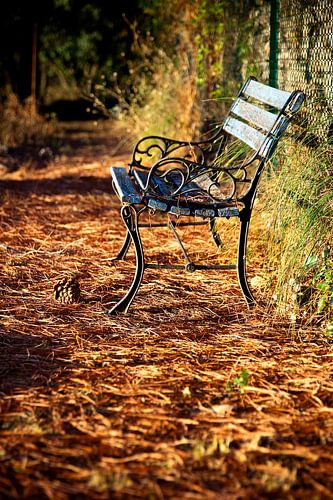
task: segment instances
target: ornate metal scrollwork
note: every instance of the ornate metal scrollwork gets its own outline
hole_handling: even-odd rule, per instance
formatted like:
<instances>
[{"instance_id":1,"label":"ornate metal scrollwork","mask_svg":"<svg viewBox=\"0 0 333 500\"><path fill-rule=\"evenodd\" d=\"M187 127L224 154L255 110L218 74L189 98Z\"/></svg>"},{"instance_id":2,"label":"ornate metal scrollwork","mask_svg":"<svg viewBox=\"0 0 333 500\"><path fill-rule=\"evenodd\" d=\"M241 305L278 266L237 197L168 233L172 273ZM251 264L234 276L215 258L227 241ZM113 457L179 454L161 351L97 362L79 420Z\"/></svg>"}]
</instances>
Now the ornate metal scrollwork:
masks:
<instances>
[{"instance_id":1,"label":"ornate metal scrollwork","mask_svg":"<svg viewBox=\"0 0 333 500\"><path fill-rule=\"evenodd\" d=\"M131 168L135 167L143 169L150 168L153 164L159 160L173 156L180 157L193 160L198 164L210 163L209 158L215 150L215 156L219 153L217 145L223 142L223 134L222 129L220 126L217 130L209 139L200 141L179 141L159 136L146 136L139 140L135 145L130 166Z\"/></svg>"},{"instance_id":2,"label":"ornate metal scrollwork","mask_svg":"<svg viewBox=\"0 0 333 500\"><path fill-rule=\"evenodd\" d=\"M226 139L221 126L209 139L195 142L178 141L159 136L147 136L138 141L134 149L130 165L131 169L145 170L148 174L145 183L144 191L149 194L170 199L182 199L212 203L234 202L238 193L238 187L251 182L247 167L252 166L257 155L252 155L250 159L244 160L234 165L221 165L222 160L218 157L224 149Z\"/></svg>"},{"instance_id":3,"label":"ornate metal scrollwork","mask_svg":"<svg viewBox=\"0 0 333 500\"><path fill-rule=\"evenodd\" d=\"M213 203L226 202L234 201L237 190L238 183L244 184L249 181L247 167L251 162L247 162L243 164L227 167L221 167L214 165L208 166L201 163L197 163L181 158L162 158L153 165L149 171L144 189L145 192L161 197L160 185L164 183L166 194L164 193L169 199L190 198L193 200L200 198Z\"/></svg>"}]
</instances>

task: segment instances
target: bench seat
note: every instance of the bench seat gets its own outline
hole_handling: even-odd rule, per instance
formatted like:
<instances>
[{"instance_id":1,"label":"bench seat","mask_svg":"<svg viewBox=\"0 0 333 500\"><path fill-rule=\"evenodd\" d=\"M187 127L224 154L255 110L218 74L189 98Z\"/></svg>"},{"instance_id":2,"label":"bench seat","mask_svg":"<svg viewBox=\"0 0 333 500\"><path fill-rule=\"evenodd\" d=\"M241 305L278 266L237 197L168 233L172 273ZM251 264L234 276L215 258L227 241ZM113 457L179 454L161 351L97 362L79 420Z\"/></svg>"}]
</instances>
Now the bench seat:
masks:
<instances>
[{"instance_id":1,"label":"bench seat","mask_svg":"<svg viewBox=\"0 0 333 500\"><path fill-rule=\"evenodd\" d=\"M219 202L212 203L205 194L204 187L210 181L203 176L198 183L193 182L187 185L184 193L180 190L176 200L172 193L177 187L177 175L174 176L174 183L171 179L167 182L158 175L152 176L150 184L154 185L156 194L153 194L145 190L148 178L148 171L133 170L133 176L130 176L127 170L123 167L111 167L110 171L116 193L122 203L142 204L147 206L151 209L169 213L178 216L192 216L204 218L225 217L227 218L239 216L239 209L236 204L223 200ZM187 192L190 188L191 192Z\"/></svg>"}]
</instances>

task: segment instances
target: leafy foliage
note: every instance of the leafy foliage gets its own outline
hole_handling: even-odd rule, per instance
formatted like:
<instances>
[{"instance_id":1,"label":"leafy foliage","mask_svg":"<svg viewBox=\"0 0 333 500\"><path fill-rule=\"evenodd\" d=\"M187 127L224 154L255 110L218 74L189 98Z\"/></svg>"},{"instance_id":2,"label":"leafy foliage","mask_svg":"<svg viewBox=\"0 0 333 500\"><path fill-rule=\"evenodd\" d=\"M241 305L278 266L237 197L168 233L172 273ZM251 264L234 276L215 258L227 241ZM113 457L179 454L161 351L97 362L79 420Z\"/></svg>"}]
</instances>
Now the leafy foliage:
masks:
<instances>
[{"instance_id":1,"label":"leafy foliage","mask_svg":"<svg viewBox=\"0 0 333 500\"><path fill-rule=\"evenodd\" d=\"M109 75L113 70L125 74L127 69L126 60L129 56L131 41L131 33L125 18L133 18L138 12L137 3L131 0L124 0L121 4L97 0L86 2L82 0L49 0L42 2L23 3L18 0L5 4L0 22L0 34L1 42L0 85L9 84L22 100L30 94L31 60L31 42L33 25L37 27L40 68L39 66L40 96L44 101L50 98L51 92L59 91L70 93L88 93L103 74Z\"/></svg>"},{"instance_id":2,"label":"leafy foliage","mask_svg":"<svg viewBox=\"0 0 333 500\"><path fill-rule=\"evenodd\" d=\"M238 377L234 377L232 381L227 384L227 390L230 391L235 390L239 390L243 394L244 390L248 384L249 376L248 371L244 368L242 368L242 369L239 376Z\"/></svg>"}]
</instances>

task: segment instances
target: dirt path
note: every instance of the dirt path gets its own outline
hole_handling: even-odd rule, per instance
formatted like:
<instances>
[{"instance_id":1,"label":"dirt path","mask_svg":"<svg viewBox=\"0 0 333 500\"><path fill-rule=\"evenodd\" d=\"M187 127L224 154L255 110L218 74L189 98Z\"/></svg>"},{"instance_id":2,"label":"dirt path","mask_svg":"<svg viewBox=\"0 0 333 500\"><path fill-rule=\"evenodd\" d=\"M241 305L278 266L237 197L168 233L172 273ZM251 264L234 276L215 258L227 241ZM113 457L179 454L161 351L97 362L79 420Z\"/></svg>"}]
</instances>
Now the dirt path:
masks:
<instances>
[{"instance_id":1,"label":"dirt path","mask_svg":"<svg viewBox=\"0 0 333 500\"><path fill-rule=\"evenodd\" d=\"M108 260L120 245L123 236L116 197L111 192L108 165L128 161L128 151L110 125L104 124L95 129L88 125L69 124L66 129L64 154L45 168L38 170L21 169L2 178L0 182L1 207L0 264L1 287L0 386L0 498L97 498L239 499L244 498L333 498L333 349L328 341L301 327L294 328L258 310L249 312L245 308L234 275L166 273L150 270L129 315L109 318L104 310L119 298L129 285L133 269L133 260L111 265ZM83 301L66 307L52 300L53 285L63 272L79 272ZM143 237L148 256L157 255L167 263L172 253L179 254L173 241L162 228L152 240L146 232ZM185 239L194 245L196 257L207 256L207 230L199 226L193 234L185 232ZM213 245L208 246L208 255L212 262L217 258Z\"/></svg>"}]
</instances>

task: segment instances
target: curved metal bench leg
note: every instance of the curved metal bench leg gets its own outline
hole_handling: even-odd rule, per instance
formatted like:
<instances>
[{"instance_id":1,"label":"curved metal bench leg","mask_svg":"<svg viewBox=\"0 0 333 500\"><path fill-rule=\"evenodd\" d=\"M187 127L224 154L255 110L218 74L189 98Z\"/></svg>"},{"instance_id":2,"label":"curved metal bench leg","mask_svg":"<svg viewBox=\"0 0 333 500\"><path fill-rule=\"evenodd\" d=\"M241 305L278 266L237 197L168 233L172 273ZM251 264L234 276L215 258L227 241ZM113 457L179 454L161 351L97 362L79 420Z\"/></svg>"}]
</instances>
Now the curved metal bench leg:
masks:
<instances>
[{"instance_id":1,"label":"curved metal bench leg","mask_svg":"<svg viewBox=\"0 0 333 500\"><path fill-rule=\"evenodd\" d=\"M245 215L241 215L240 220L240 228L238 248L237 265L237 271L239 283L243 294L248 306L251 307L255 305L255 300L250 290L247 279L246 274L246 252L248 232L251 214L251 210L247 209L243 209L246 211Z\"/></svg>"},{"instance_id":2,"label":"curved metal bench leg","mask_svg":"<svg viewBox=\"0 0 333 500\"><path fill-rule=\"evenodd\" d=\"M137 292L142 281L145 267L143 250L140 236L138 228L138 215L134 207L130 205L124 205L121 210L121 215L129 235L134 246L136 258L136 269L134 278L130 288L126 294L113 308L108 311L108 314L113 315L120 312L127 312Z\"/></svg>"},{"instance_id":3,"label":"curved metal bench leg","mask_svg":"<svg viewBox=\"0 0 333 500\"><path fill-rule=\"evenodd\" d=\"M210 218L209 222L209 226L211 233L213 239L216 246L220 249L223 247L223 243L219 234L215 227L216 219L214 218Z\"/></svg>"},{"instance_id":4,"label":"curved metal bench leg","mask_svg":"<svg viewBox=\"0 0 333 500\"><path fill-rule=\"evenodd\" d=\"M132 240L129 231L127 231L125 238L121 247L116 255L110 259L110 261L123 260L124 260L127 254L130 244Z\"/></svg>"},{"instance_id":5,"label":"curved metal bench leg","mask_svg":"<svg viewBox=\"0 0 333 500\"><path fill-rule=\"evenodd\" d=\"M131 237L129 232L127 231L125 238L121 247L116 255L110 259L108 260L113 261L120 260L124 260L128 251L131 241ZM114 183L112 180L112 186L115 194L117 194L117 191Z\"/></svg>"}]
</instances>

